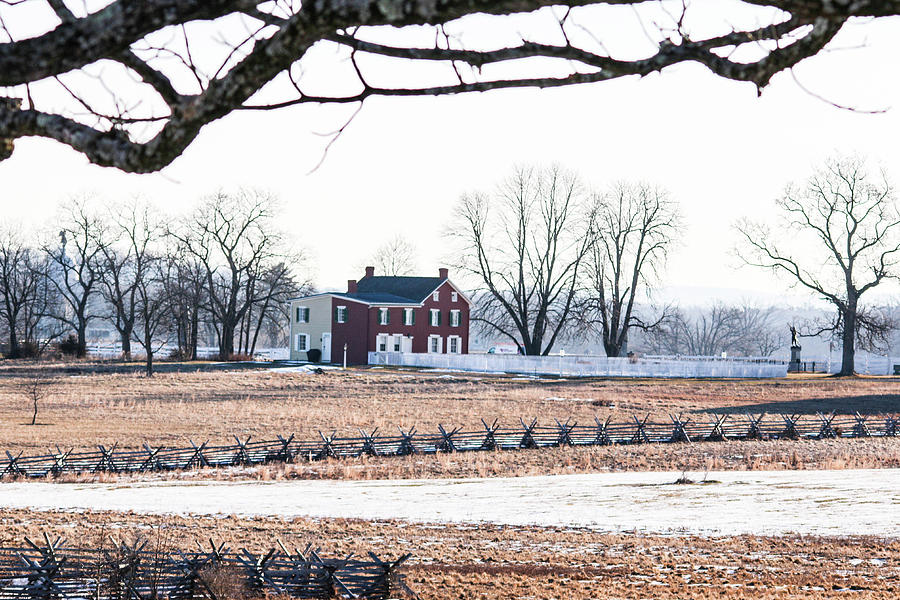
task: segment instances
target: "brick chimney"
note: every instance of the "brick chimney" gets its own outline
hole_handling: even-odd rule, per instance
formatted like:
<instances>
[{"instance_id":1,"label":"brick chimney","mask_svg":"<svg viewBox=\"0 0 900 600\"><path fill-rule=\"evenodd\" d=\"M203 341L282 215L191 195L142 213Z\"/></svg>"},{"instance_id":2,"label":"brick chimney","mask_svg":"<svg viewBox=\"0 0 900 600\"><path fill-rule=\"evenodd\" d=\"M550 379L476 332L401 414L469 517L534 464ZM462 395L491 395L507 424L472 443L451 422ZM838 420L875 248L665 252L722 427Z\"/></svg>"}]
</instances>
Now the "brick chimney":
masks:
<instances>
[{"instance_id":1,"label":"brick chimney","mask_svg":"<svg viewBox=\"0 0 900 600\"><path fill-rule=\"evenodd\" d=\"M365 276L368 277L373 277L374 275L374 269L376 269L372 266L367 266L365 269Z\"/></svg>"},{"instance_id":2,"label":"brick chimney","mask_svg":"<svg viewBox=\"0 0 900 600\"><path fill-rule=\"evenodd\" d=\"M350 293L355 293L358 291L357 282L356 280L348 280L347 288L347 292Z\"/></svg>"},{"instance_id":3,"label":"brick chimney","mask_svg":"<svg viewBox=\"0 0 900 600\"><path fill-rule=\"evenodd\" d=\"M439 277L442 279L448 279L448 276L449 272L447 268L439 268Z\"/></svg>"}]
</instances>

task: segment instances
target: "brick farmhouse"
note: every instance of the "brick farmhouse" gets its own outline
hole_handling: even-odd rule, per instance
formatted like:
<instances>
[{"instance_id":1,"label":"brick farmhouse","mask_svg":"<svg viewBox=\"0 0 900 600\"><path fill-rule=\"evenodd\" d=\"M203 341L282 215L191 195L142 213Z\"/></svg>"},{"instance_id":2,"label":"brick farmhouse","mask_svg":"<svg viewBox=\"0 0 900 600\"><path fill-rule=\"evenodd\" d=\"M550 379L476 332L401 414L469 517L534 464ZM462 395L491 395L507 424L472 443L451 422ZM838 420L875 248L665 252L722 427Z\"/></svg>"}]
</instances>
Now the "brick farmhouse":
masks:
<instances>
[{"instance_id":1,"label":"brick farmhouse","mask_svg":"<svg viewBox=\"0 0 900 600\"><path fill-rule=\"evenodd\" d=\"M426 353L468 353L469 333L470 299L448 279L448 269L440 268L438 277L376 276L373 267L366 267L366 275L358 281L349 280L346 292L325 292L290 300L291 336L290 359L306 361L309 350L320 350L322 362L342 363L346 344L347 364L367 364L369 351Z\"/></svg>"}]
</instances>

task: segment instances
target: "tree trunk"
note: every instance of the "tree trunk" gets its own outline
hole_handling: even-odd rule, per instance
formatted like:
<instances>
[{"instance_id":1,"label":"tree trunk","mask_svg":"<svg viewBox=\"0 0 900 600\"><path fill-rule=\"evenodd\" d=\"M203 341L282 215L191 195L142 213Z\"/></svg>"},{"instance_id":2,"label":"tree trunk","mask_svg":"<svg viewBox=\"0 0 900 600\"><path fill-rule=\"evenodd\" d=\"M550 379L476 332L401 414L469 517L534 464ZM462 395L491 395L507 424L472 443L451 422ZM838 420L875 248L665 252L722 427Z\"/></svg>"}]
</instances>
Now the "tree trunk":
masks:
<instances>
[{"instance_id":1,"label":"tree trunk","mask_svg":"<svg viewBox=\"0 0 900 600\"><path fill-rule=\"evenodd\" d=\"M855 371L855 338L857 322L856 306L855 302L847 307L843 312L842 353L842 360L841 369L839 373L840 376L846 376L853 375Z\"/></svg>"},{"instance_id":2,"label":"tree trunk","mask_svg":"<svg viewBox=\"0 0 900 600\"><path fill-rule=\"evenodd\" d=\"M87 324L85 321L81 321L77 329L77 348L76 355L78 358L82 358L86 356L86 330Z\"/></svg>"},{"instance_id":3,"label":"tree trunk","mask_svg":"<svg viewBox=\"0 0 900 600\"><path fill-rule=\"evenodd\" d=\"M122 351L123 361L131 361L131 336L132 332L130 327L126 330L123 330L121 334Z\"/></svg>"},{"instance_id":4,"label":"tree trunk","mask_svg":"<svg viewBox=\"0 0 900 600\"><path fill-rule=\"evenodd\" d=\"M191 316L189 340L189 352L190 360L194 361L197 360L197 352L199 329L199 313L196 307L195 307Z\"/></svg>"},{"instance_id":5,"label":"tree trunk","mask_svg":"<svg viewBox=\"0 0 900 600\"><path fill-rule=\"evenodd\" d=\"M34 397L33 400L33 417L31 422L31 426L36 424L36 418L38 411L38 402L36 397Z\"/></svg>"},{"instance_id":6,"label":"tree trunk","mask_svg":"<svg viewBox=\"0 0 900 600\"><path fill-rule=\"evenodd\" d=\"M255 329L252 340L249 350L249 355L254 356L259 334L261 330L268 307L269 300L267 299L265 304L261 310L259 316Z\"/></svg>"},{"instance_id":7,"label":"tree trunk","mask_svg":"<svg viewBox=\"0 0 900 600\"><path fill-rule=\"evenodd\" d=\"M10 324L9 331L10 352L9 354L10 358L19 358L21 354L17 335L15 326L12 324Z\"/></svg>"},{"instance_id":8,"label":"tree trunk","mask_svg":"<svg viewBox=\"0 0 900 600\"><path fill-rule=\"evenodd\" d=\"M235 325L232 323L223 323L222 324L221 336L219 342L220 360L226 361L229 360L234 353L234 345Z\"/></svg>"},{"instance_id":9,"label":"tree trunk","mask_svg":"<svg viewBox=\"0 0 900 600\"><path fill-rule=\"evenodd\" d=\"M607 357L616 357L620 356L621 351L621 347L617 340L604 340L604 349L606 353Z\"/></svg>"},{"instance_id":10,"label":"tree trunk","mask_svg":"<svg viewBox=\"0 0 900 600\"><path fill-rule=\"evenodd\" d=\"M153 336L150 331L150 325L145 318L144 325L144 349L147 355L147 377L153 377Z\"/></svg>"}]
</instances>

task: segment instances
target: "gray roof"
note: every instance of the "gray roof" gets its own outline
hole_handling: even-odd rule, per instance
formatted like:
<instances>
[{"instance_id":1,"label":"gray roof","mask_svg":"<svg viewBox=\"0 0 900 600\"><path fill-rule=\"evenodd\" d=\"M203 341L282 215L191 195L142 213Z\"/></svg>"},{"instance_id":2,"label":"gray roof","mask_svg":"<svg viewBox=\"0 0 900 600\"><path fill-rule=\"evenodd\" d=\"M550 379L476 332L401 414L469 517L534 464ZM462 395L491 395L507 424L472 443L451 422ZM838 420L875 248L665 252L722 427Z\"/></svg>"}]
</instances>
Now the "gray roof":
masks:
<instances>
[{"instance_id":1,"label":"gray roof","mask_svg":"<svg viewBox=\"0 0 900 600\"><path fill-rule=\"evenodd\" d=\"M370 302L406 302L421 303L446 280L438 277L390 276L375 276L371 277L365 277L357 282L357 293L346 295ZM364 296L390 296L397 300L364 300Z\"/></svg>"},{"instance_id":2,"label":"gray roof","mask_svg":"<svg viewBox=\"0 0 900 600\"><path fill-rule=\"evenodd\" d=\"M370 292L355 293L339 292L334 292L333 295L372 304L419 304L419 302L403 297L388 293Z\"/></svg>"}]
</instances>

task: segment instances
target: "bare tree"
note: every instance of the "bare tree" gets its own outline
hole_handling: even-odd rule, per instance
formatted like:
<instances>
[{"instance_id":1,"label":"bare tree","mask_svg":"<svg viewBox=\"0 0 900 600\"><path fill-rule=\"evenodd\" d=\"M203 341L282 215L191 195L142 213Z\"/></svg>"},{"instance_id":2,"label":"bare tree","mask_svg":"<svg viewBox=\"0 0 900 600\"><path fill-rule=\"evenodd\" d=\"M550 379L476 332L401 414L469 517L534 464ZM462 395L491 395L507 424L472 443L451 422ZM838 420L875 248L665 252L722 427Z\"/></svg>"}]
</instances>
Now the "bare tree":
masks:
<instances>
[{"instance_id":1,"label":"bare tree","mask_svg":"<svg viewBox=\"0 0 900 600\"><path fill-rule=\"evenodd\" d=\"M22 343L34 344L33 330L39 317L41 300L45 285L44 274L40 268L41 259L35 251L24 243L21 236L11 229L4 229L0 234L0 316L6 328L9 341L8 357L17 358L23 355Z\"/></svg>"},{"instance_id":2,"label":"bare tree","mask_svg":"<svg viewBox=\"0 0 900 600\"><path fill-rule=\"evenodd\" d=\"M885 17L900 13L898 0L862 0L851 2L796 0L747 0L754 14L730 31L708 36L695 35L687 24L702 20L711 3L682 3L681 10L669 11L669 5L638 0L444 0L440 1L336 0L262 2L253 0L113 0L92 11L64 0L21 0L0 2L0 22L9 39L0 48L0 150L0 160L12 154L15 140L29 135L50 138L82 151L92 162L134 172L156 171L175 160L207 124L237 110L268 110L301 104L361 104L372 96L434 96L517 87L556 87L607 81L633 75L644 76L683 62L699 62L717 76L765 87L774 75L820 52L852 17ZM632 5L643 25L634 35L650 41L650 52L614 57L607 51L600 28L619 5ZM515 36L524 21L513 17L525 12L550 20L559 42L547 43L546 30L522 34L516 43L493 45L468 44L466 33L490 19L495 30L505 26ZM400 83L378 82L389 75L376 69L386 62L412 67L414 74L431 68L419 82L400 75ZM314 91L302 73L328 71L337 91ZM409 29L430 27L433 46L410 45ZM346 60L347 68L321 63L326 52L309 57L311 48L330 45L337 60ZM34 4L52 10L43 25L35 21ZM20 30L37 32L19 40ZM258 94L270 82L270 94ZM141 79L130 86L128 75ZM751 46L754 54L740 51Z\"/></svg>"},{"instance_id":3,"label":"bare tree","mask_svg":"<svg viewBox=\"0 0 900 600\"><path fill-rule=\"evenodd\" d=\"M686 318L684 313L678 313L674 325L680 332L685 354L697 356L712 356L726 351L740 336L740 311L721 302L716 302L693 318Z\"/></svg>"},{"instance_id":4,"label":"bare tree","mask_svg":"<svg viewBox=\"0 0 900 600\"><path fill-rule=\"evenodd\" d=\"M133 200L123 204L110 206L108 224L98 230L98 234L107 238L97 240L97 245L101 250L100 290L103 297L112 310L107 318L119 333L124 360L130 360L132 335L136 324L141 281L148 275L153 263L153 246L162 240L166 230L149 203L138 200Z\"/></svg>"},{"instance_id":5,"label":"bare tree","mask_svg":"<svg viewBox=\"0 0 900 600\"><path fill-rule=\"evenodd\" d=\"M390 276L410 276L416 273L418 265L418 249L403 236L398 234L390 240L379 246L367 262L366 266L370 265L375 267L376 274Z\"/></svg>"},{"instance_id":6,"label":"bare tree","mask_svg":"<svg viewBox=\"0 0 900 600\"><path fill-rule=\"evenodd\" d=\"M33 409L32 418L30 424L35 426L40 402L49 395L50 391L47 379L36 373L30 375L24 379L21 385L21 392L27 399Z\"/></svg>"},{"instance_id":7,"label":"bare tree","mask_svg":"<svg viewBox=\"0 0 900 600\"><path fill-rule=\"evenodd\" d=\"M77 354L82 357L86 350L86 335L88 323L97 316L92 311L91 302L97 290L103 272L102 248L97 242L106 238L102 231L103 225L98 216L91 211L88 201L84 199L73 199L62 208L59 235L59 243L51 242L45 244L43 249L51 264L49 280L63 301L63 309L54 317L75 331L77 342Z\"/></svg>"},{"instance_id":8,"label":"bare tree","mask_svg":"<svg viewBox=\"0 0 900 600\"><path fill-rule=\"evenodd\" d=\"M738 305L731 305L719 301L704 307L670 308L657 327L642 332L640 344L646 351L656 354L681 354L701 356L714 356L726 351L729 355L745 356L767 356L784 345L780 328L775 325L776 310L772 307L759 307L748 302Z\"/></svg>"},{"instance_id":9,"label":"bare tree","mask_svg":"<svg viewBox=\"0 0 900 600\"><path fill-rule=\"evenodd\" d=\"M481 193L464 196L460 201L457 221L448 233L461 247L454 267L478 280L472 320L486 331L512 339L527 355L547 355L572 317L582 268L590 246L591 217L587 193L577 176L558 167L545 169L518 169L501 187L494 198Z\"/></svg>"},{"instance_id":10,"label":"bare tree","mask_svg":"<svg viewBox=\"0 0 900 600\"><path fill-rule=\"evenodd\" d=\"M759 306L747 301L736 307L737 317L736 330L738 337L724 349L731 353L746 356L767 357L777 350L785 346L783 330L783 326L774 324L777 311L774 306Z\"/></svg>"},{"instance_id":11,"label":"bare tree","mask_svg":"<svg viewBox=\"0 0 900 600\"><path fill-rule=\"evenodd\" d=\"M594 224L590 231L590 249L587 268L589 288L582 312L584 323L592 330L599 331L607 356L618 357L626 346L629 332L633 327L647 330L660 325L665 317L665 313L646 321L634 311L640 292L648 293L680 229L680 217L677 207L668 197L667 192L644 183L619 183L606 193L595 197Z\"/></svg>"},{"instance_id":12,"label":"bare tree","mask_svg":"<svg viewBox=\"0 0 900 600\"><path fill-rule=\"evenodd\" d=\"M208 305L205 281L205 270L201 261L185 249L182 243L170 247L165 257L166 267L162 272L163 279L162 283L168 306L169 329L173 331L178 348L178 356L183 359L196 360L201 323L205 313L204 307Z\"/></svg>"},{"instance_id":13,"label":"bare tree","mask_svg":"<svg viewBox=\"0 0 900 600\"><path fill-rule=\"evenodd\" d=\"M165 328L170 308L169 298L166 292L165 282L170 274L165 271L178 268L164 256L147 253L141 259L140 277L136 278L135 289L135 321L136 325L135 338L144 348L145 362L145 373L148 378L154 375L154 356L156 349L155 344L160 344L159 335ZM140 239L153 227L144 220L145 225L142 233L135 235Z\"/></svg>"},{"instance_id":14,"label":"bare tree","mask_svg":"<svg viewBox=\"0 0 900 600\"><path fill-rule=\"evenodd\" d=\"M860 158L830 160L803 185L790 185L777 203L785 219L777 232L763 225L743 221L737 227L743 239L739 253L747 264L762 267L787 276L792 283L813 292L832 304L836 310L836 319L819 330L839 332L842 345L842 365L839 375L852 375L855 370L854 357L858 337L881 326L868 317L859 301L863 295L889 278L896 277L900 247L900 216L892 187L884 175L872 176ZM803 258L802 252L790 243L798 238L819 250L815 258Z\"/></svg>"},{"instance_id":15,"label":"bare tree","mask_svg":"<svg viewBox=\"0 0 900 600\"><path fill-rule=\"evenodd\" d=\"M256 285L268 262L275 257L279 239L272 222L275 201L273 197L258 191L243 190L233 194L218 193L204 199L195 214L173 234L201 267L206 294L207 308L217 335L220 355L223 360L227 360L234 355L235 343L239 325L254 301Z\"/></svg>"},{"instance_id":16,"label":"bare tree","mask_svg":"<svg viewBox=\"0 0 900 600\"><path fill-rule=\"evenodd\" d=\"M297 275L298 269L304 262L304 256L297 254L284 261L263 265L263 272L259 277L252 280L253 285L247 292L251 302L240 324L240 351L251 356L255 353L260 334L266 326L271 330L273 326L282 329L289 329L290 318L288 302L290 298L299 296L310 291L311 287L308 281L304 281Z\"/></svg>"}]
</instances>

